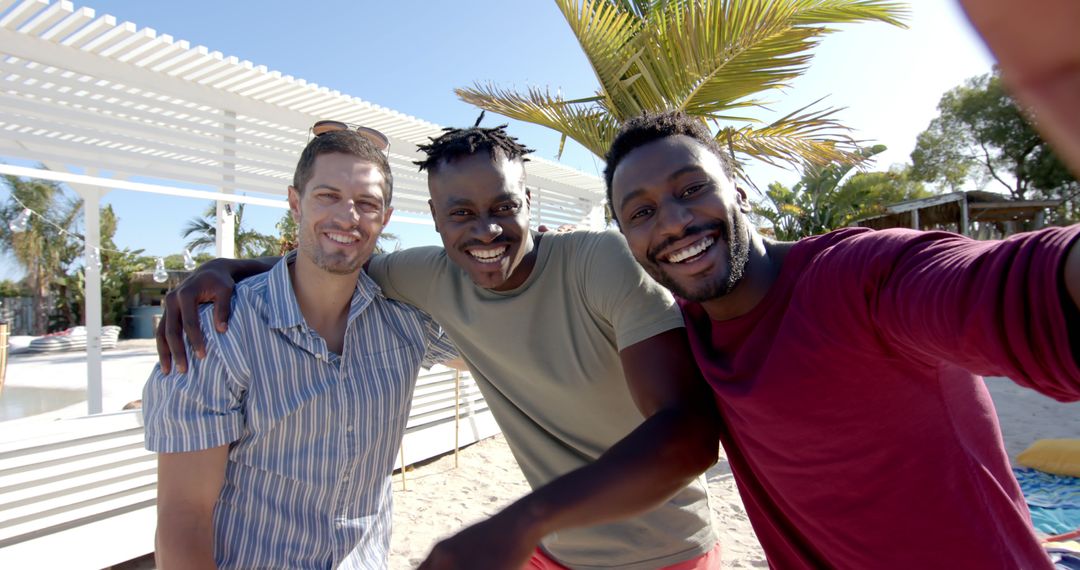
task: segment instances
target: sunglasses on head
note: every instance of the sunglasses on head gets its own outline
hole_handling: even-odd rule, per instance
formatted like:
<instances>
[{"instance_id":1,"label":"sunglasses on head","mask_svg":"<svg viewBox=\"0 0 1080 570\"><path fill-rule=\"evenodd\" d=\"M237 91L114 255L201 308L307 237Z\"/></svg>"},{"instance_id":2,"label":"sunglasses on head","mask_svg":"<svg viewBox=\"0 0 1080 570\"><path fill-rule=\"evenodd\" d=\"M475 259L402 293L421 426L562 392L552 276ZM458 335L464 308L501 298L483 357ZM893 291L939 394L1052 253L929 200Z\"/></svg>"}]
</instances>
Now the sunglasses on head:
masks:
<instances>
[{"instance_id":1,"label":"sunglasses on head","mask_svg":"<svg viewBox=\"0 0 1080 570\"><path fill-rule=\"evenodd\" d=\"M380 151L389 156L389 150L390 142L386 135L375 129L368 127L335 120L320 120L313 125L310 130L313 136L317 137L330 132L353 130L370 142Z\"/></svg>"}]
</instances>

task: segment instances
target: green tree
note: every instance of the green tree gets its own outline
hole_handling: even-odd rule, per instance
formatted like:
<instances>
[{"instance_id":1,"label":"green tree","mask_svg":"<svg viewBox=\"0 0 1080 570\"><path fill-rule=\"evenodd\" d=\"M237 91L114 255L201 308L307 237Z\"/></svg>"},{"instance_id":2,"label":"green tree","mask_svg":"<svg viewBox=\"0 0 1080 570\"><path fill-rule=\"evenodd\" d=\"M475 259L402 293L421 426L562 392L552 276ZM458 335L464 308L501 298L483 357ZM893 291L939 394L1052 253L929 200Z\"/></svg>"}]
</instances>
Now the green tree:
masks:
<instances>
[{"instance_id":1,"label":"green tree","mask_svg":"<svg viewBox=\"0 0 1080 570\"><path fill-rule=\"evenodd\" d=\"M244 204L236 204L234 208L234 245L237 258L252 258L276 254L279 246L276 239L249 228L243 226ZM201 217L191 218L181 233L182 237L191 239L185 245L192 253L216 245L216 204L212 201Z\"/></svg>"},{"instance_id":2,"label":"green tree","mask_svg":"<svg viewBox=\"0 0 1080 570\"><path fill-rule=\"evenodd\" d=\"M736 156L750 156L769 163L824 164L857 160L853 143L830 109L810 110L814 103L763 126L753 126L756 120L732 115L748 108L764 108L763 92L786 87L806 70L814 47L840 24L876 21L901 26L907 11L901 3L869 0L555 0L581 46L600 84L595 95L571 99L535 87L522 94L484 83L455 90L460 98L476 106L519 120L546 126L562 134L561 149L569 137L602 158L622 121L649 111L682 110L716 126L715 137Z\"/></svg>"},{"instance_id":3,"label":"green tree","mask_svg":"<svg viewBox=\"0 0 1080 570\"><path fill-rule=\"evenodd\" d=\"M33 299L33 313L32 332L38 335L46 333L49 325L49 311L48 300L51 288L55 281L63 279L69 267L79 253L79 249L65 232L73 231L78 221L82 206L82 201L68 196L58 184L50 181L30 180L4 175L3 180L14 197L37 214L31 216L26 230L18 233L11 231L7 224L22 214L23 208L14 200L9 200L0 211L0 218L4 222L0 228L0 243L7 249L26 275L25 281Z\"/></svg>"},{"instance_id":4,"label":"green tree","mask_svg":"<svg viewBox=\"0 0 1080 570\"><path fill-rule=\"evenodd\" d=\"M929 195L921 182L912 179L906 167L883 172L858 172L852 164L833 164L826 166L812 166L807 168L799 182L790 188L778 183L770 184L764 194L766 199L753 205L753 214L771 224L775 237L782 240L792 240L829 231L849 225L857 219L882 212L887 205L904 200L924 197ZM886 149L882 144L860 151L859 164L864 164Z\"/></svg>"},{"instance_id":5,"label":"green tree","mask_svg":"<svg viewBox=\"0 0 1080 570\"><path fill-rule=\"evenodd\" d=\"M7 279L3 280L0 280L0 298L8 298L28 296L29 292L23 284Z\"/></svg>"},{"instance_id":6,"label":"green tree","mask_svg":"<svg viewBox=\"0 0 1080 570\"><path fill-rule=\"evenodd\" d=\"M1077 219L1076 195L1080 190L1080 185L1037 132L1029 118L1037 122L1039 117L1032 117L1005 91L998 73L994 72L968 79L964 84L945 93L938 104L940 114L918 138L916 147L912 154L913 173L917 178L951 190L958 190L966 186L983 189L991 180L999 183L1014 200L1047 199L1065 201L1058 212L1061 221Z\"/></svg>"}]
</instances>

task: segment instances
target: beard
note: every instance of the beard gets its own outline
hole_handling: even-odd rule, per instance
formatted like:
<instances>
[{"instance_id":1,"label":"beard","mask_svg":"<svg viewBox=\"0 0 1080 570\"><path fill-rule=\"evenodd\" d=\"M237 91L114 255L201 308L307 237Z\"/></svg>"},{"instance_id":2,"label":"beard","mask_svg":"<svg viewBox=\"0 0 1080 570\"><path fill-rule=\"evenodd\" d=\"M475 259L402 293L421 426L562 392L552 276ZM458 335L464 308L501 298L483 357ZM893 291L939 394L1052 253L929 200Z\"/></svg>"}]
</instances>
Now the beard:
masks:
<instances>
[{"instance_id":1,"label":"beard","mask_svg":"<svg viewBox=\"0 0 1080 570\"><path fill-rule=\"evenodd\" d=\"M722 297L734 290L743 277L749 260L750 239L746 217L736 213L733 217L731 228L725 221L717 220L708 224L690 227L682 236L670 238L648 253L646 270L655 280L675 295L688 301L701 303ZM657 253L673 243L689 236L707 233L718 229L722 242L728 244L727 272L715 271L690 283L681 283L662 269Z\"/></svg>"},{"instance_id":2,"label":"beard","mask_svg":"<svg viewBox=\"0 0 1080 570\"><path fill-rule=\"evenodd\" d=\"M371 254L353 256L340 252L332 252L324 250L321 246L318 237L323 231L316 227L309 235L301 235L299 240L298 249L317 267L329 273L336 275L350 275L357 272L369 258ZM342 231L340 228L327 228Z\"/></svg>"}]
</instances>

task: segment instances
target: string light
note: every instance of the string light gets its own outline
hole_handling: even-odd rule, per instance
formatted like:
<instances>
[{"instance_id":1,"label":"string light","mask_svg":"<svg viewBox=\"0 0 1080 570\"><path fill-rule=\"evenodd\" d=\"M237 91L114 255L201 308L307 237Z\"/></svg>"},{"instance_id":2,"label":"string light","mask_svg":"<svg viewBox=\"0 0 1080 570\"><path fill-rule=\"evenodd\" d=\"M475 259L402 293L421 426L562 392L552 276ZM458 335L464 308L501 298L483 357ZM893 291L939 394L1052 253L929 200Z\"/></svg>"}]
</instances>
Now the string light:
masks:
<instances>
[{"instance_id":1,"label":"string light","mask_svg":"<svg viewBox=\"0 0 1080 570\"><path fill-rule=\"evenodd\" d=\"M156 265L155 269L153 273L153 280L158 283L163 283L167 281L169 276L165 268L164 260L162 257L158 257L156 261Z\"/></svg>"},{"instance_id":2,"label":"string light","mask_svg":"<svg viewBox=\"0 0 1080 570\"><path fill-rule=\"evenodd\" d=\"M14 233L22 233L28 229L30 218L35 215L43 221L64 235L86 242L85 237L64 228L43 215L29 208L12 193L11 199L24 209L19 215L8 223L8 228ZM111 253L123 255L131 252L93 246L85 255L85 263L88 268L92 267L98 271L102 270L102 253ZM168 280L168 273L164 265L164 258L157 256L153 277L156 282L163 283ZM183 266L185 270L192 271L196 268L197 264L189 249L185 249L183 253ZM227 204L227 215L233 214L230 204Z\"/></svg>"},{"instance_id":3,"label":"string light","mask_svg":"<svg viewBox=\"0 0 1080 570\"><path fill-rule=\"evenodd\" d=\"M32 211L28 208L24 208L20 215L9 223L9 229L14 233L22 233L27 229Z\"/></svg>"},{"instance_id":4,"label":"string light","mask_svg":"<svg viewBox=\"0 0 1080 570\"><path fill-rule=\"evenodd\" d=\"M87 268L91 268L97 271L100 271L102 267L100 248L94 247L87 252L87 257L86 262Z\"/></svg>"}]
</instances>

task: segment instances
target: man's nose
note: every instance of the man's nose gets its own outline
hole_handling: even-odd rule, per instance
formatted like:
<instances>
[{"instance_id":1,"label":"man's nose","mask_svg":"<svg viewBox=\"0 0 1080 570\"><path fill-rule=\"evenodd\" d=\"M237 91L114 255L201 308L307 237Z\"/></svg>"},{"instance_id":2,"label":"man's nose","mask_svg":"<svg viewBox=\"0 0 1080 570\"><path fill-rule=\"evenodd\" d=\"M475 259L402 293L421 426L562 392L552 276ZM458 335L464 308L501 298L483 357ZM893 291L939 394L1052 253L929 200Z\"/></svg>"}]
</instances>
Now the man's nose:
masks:
<instances>
[{"instance_id":1,"label":"man's nose","mask_svg":"<svg viewBox=\"0 0 1080 570\"><path fill-rule=\"evenodd\" d=\"M499 224L492 222L481 221L477 226L475 233L477 238L485 242L489 242L497 238L503 233L503 229Z\"/></svg>"}]
</instances>

